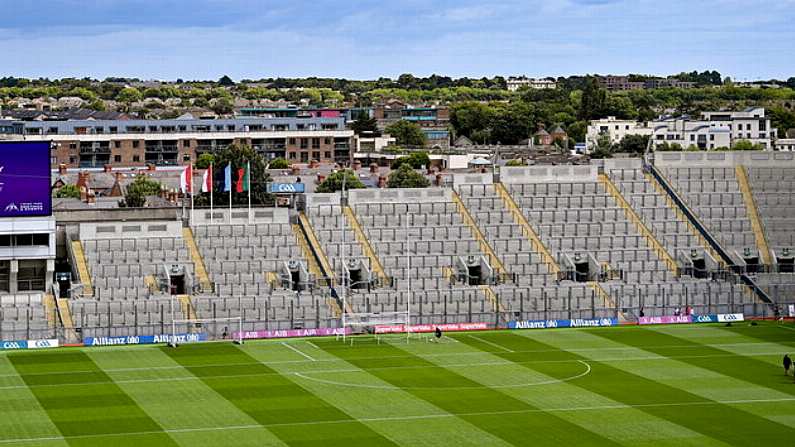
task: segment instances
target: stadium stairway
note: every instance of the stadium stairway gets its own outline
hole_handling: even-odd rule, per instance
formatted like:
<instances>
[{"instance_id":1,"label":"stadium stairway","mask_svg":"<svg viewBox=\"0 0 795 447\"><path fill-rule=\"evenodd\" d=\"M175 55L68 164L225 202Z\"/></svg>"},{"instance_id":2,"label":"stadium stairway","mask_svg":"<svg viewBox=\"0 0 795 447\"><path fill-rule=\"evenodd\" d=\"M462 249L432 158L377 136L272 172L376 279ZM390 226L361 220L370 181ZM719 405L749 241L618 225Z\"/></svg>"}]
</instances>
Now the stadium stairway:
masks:
<instances>
[{"instance_id":1,"label":"stadium stairway","mask_svg":"<svg viewBox=\"0 0 795 447\"><path fill-rule=\"evenodd\" d=\"M737 267L731 257L704 225L681 197L682 197L674 188L671 183L657 167L652 164L648 166L651 173L661 187L662 186L666 193L674 202L693 226L718 255L717 259L722 260L724 264L728 266L733 270ZM746 287L746 293L749 297L752 295L760 302L768 305L772 305L773 301L769 295L761 288L756 283L749 275L743 273L739 273L739 277L741 281Z\"/></svg>"},{"instance_id":2,"label":"stadium stairway","mask_svg":"<svg viewBox=\"0 0 795 447\"><path fill-rule=\"evenodd\" d=\"M316 275L316 278L324 278L324 282L328 287L333 287L335 280L335 273L320 243L310 222L304 212L299 213L299 224L293 225L293 229L299 244L304 252L304 256L308 261L310 272Z\"/></svg>"},{"instance_id":3,"label":"stadium stairway","mask_svg":"<svg viewBox=\"0 0 795 447\"><path fill-rule=\"evenodd\" d=\"M491 305L493 311L502 313L506 311L504 307L498 300L497 296L494 291L490 286L486 285L480 285L479 288L481 292L485 297L485 298Z\"/></svg>"},{"instance_id":4,"label":"stadium stairway","mask_svg":"<svg viewBox=\"0 0 795 447\"><path fill-rule=\"evenodd\" d=\"M452 197L453 201L456 205L458 211L462 218L464 223L468 226L479 245L482 252L486 254L490 265L495 271L500 276L504 275L507 271L501 261L496 255L493 249L484 237L480 229L473 218L456 191L452 191Z\"/></svg>"},{"instance_id":5,"label":"stadium stairway","mask_svg":"<svg viewBox=\"0 0 795 447\"><path fill-rule=\"evenodd\" d=\"M154 275L146 275L144 278L144 282L148 289L149 289L150 293L157 293L159 290L158 284L157 280Z\"/></svg>"},{"instance_id":6,"label":"stadium stairway","mask_svg":"<svg viewBox=\"0 0 795 447\"><path fill-rule=\"evenodd\" d=\"M189 295L178 295L177 297L180 303L181 309L185 317L190 320L194 320L198 319L194 306Z\"/></svg>"},{"instance_id":7,"label":"stadium stairway","mask_svg":"<svg viewBox=\"0 0 795 447\"><path fill-rule=\"evenodd\" d=\"M550 273L557 276L561 270L559 266L528 221L502 183L495 183L494 186L496 191L501 198L506 208L510 211L515 223L521 227L525 238L529 240L533 249L540 253L544 262L548 267Z\"/></svg>"},{"instance_id":8,"label":"stadium stairway","mask_svg":"<svg viewBox=\"0 0 795 447\"><path fill-rule=\"evenodd\" d=\"M42 303L44 307L44 310L48 325L49 329L53 329L57 326L56 315L56 303L54 298L52 294L47 293L42 296Z\"/></svg>"},{"instance_id":9,"label":"stadium stairway","mask_svg":"<svg viewBox=\"0 0 795 447\"><path fill-rule=\"evenodd\" d=\"M80 282L83 286L82 293L83 296L93 296L93 288L92 281L82 244L81 240L75 240L71 242L72 253L74 257L74 262L76 263Z\"/></svg>"},{"instance_id":10,"label":"stadium stairway","mask_svg":"<svg viewBox=\"0 0 795 447\"><path fill-rule=\"evenodd\" d=\"M695 236L702 248L708 252L719 264L723 269L727 265L713 248L685 215L680 207L676 205L676 204L660 183L654 176L647 172L644 173L644 174L648 182L654 186L655 188L666 200L668 207L674 210L679 221L684 222L690 233Z\"/></svg>"},{"instance_id":11,"label":"stadium stairway","mask_svg":"<svg viewBox=\"0 0 795 447\"><path fill-rule=\"evenodd\" d=\"M623 196L615 185L606 174L599 174L598 180L604 186L607 191L614 199L619 206L624 209L626 217L635 225L639 233L643 235L650 247L667 266L674 275L678 275L678 269L677 264L674 259L665 249L648 228Z\"/></svg>"},{"instance_id":12,"label":"stadium stairway","mask_svg":"<svg viewBox=\"0 0 795 447\"><path fill-rule=\"evenodd\" d=\"M371 266L374 272L380 279L382 285L390 284L390 279L386 274L383 265L373 249L362 228L351 207L346 205L347 206L343 206L343 213L355 234L356 238L362 249L363 254L368 257Z\"/></svg>"},{"instance_id":13,"label":"stadium stairway","mask_svg":"<svg viewBox=\"0 0 795 447\"><path fill-rule=\"evenodd\" d=\"M735 166L736 176L743 198L751 224L757 246L759 249L762 263L767 266L772 266L773 263L770 250L756 203L750 185L745 167L741 165Z\"/></svg>"},{"instance_id":14,"label":"stadium stairway","mask_svg":"<svg viewBox=\"0 0 795 447\"><path fill-rule=\"evenodd\" d=\"M591 281L587 283L590 288L594 291L595 295L601 299L605 307L605 308L616 309L616 314L618 319L621 324L628 321L624 313L618 310L616 303L606 290L602 286L599 282Z\"/></svg>"},{"instance_id":15,"label":"stadium stairway","mask_svg":"<svg viewBox=\"0 0 795 447\"><path fill-rule=\"evenodd\" d=\"M203 258L194 238L192 229L188 227L189 228L183 228L183 238L190 253L192 261L193 259L195 275L198 280L203 293L208 293L212 292L212 286L205 265Z\"/></svg>"},{"instance_id":16,"label":"stadium stairway","mask_svg":"<svg viewBox=\"0 0 795 447\"><path fill-rule=\"evenodd\" d=\"M64 330L64 336L65 342L69 344L76 343L80 341L75 329L74 323L68 299L64 298L59 298L56 300L57 304L58 314L60 318L61 324Z\"/></svg>"}]
</instances>

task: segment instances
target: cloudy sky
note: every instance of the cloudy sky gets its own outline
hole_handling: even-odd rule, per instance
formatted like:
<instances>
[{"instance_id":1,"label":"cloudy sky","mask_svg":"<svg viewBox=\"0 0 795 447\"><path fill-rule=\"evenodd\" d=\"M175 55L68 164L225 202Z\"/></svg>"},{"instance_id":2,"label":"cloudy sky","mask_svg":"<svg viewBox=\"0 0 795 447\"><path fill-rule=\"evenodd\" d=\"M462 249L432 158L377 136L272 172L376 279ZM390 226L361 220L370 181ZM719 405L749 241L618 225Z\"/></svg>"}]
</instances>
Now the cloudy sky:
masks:
<instances>
[{"instance_id":1,"label":"cloudy sky","mask_svg":"<svg viewBox=\"0 0 795 447\"><path fill-rule=\"evenodd\" d=\"M310 0L0 0L1 75L34 77L131 76L148 79L216 79L224 73L235 79L283 76L327 76L368 79L410 72L419 75L439 74L474 77L517 74L552 76L591 73L628 73L670 74L686 70L715 69L738 80L795 77L795 0L382 0L346 1Z\"/></svg>"}]
</instances>

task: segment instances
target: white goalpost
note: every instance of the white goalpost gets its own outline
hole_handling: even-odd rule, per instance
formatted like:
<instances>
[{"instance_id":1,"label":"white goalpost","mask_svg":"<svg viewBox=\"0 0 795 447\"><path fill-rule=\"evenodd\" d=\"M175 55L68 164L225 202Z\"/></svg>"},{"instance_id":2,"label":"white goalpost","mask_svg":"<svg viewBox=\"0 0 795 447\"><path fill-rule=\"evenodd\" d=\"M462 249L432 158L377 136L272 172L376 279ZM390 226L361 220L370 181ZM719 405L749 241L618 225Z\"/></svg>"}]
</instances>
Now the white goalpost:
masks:
<instances>
[{"instance_id":1,"label":"white goalpost","mask_svg":"<svg viewBox=\"0 0 795 447\"><path fill-rule=\"evenodd\" d=\"M232 341L237 344L243 344L242 316L235 317L225 317L198 319L172 319L171 341L168 343L174 347L179 343L177 328L178 325L187 325L186 332L190 336L190 326L200 325L205 326L213 323L226 325L224 331L228 329L228 334L229 338L221 337L221 340L227 339ZM216 341L218 338L217 329L214 334ZM200 332L207 332L205 329Z\"/></svg>"}]
</instances>

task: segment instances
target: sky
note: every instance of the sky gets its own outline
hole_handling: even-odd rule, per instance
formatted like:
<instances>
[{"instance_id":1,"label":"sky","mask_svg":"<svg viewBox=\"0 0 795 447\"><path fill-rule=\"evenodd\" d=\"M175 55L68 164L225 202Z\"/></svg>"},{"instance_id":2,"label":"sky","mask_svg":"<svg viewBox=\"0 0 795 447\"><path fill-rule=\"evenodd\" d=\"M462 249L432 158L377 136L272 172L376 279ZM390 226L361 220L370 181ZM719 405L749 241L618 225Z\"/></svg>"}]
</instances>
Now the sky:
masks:
<instances>
[{"instance_id":1,"label":"sky","mask_svg":"<svg viewBox=\"0 0 795 447\"><path fill-rule=\"evenodd\" d=\"M51 78L120 76L167 80L216 79L225 74L236 80L275 77L342 77L354 79L394 78L403 73L477 77L498 75L563 76L592 73L609 74L639 73L665 75L685 71L715 69L737 81L795 77L795 0L348 0L256 0L0 0L0 76L47 77Z\"/></svg>"}]
</instances>

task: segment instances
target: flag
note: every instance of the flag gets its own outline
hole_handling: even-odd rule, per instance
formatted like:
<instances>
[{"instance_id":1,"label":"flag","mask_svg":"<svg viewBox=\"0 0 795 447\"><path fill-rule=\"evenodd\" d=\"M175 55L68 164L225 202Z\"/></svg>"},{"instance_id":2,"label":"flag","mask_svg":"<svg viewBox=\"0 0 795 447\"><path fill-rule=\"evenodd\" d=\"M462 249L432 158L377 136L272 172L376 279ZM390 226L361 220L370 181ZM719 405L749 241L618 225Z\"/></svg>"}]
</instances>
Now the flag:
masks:
<instances>
[{"instance_id":1,"label":"flag","mask_svg":"<svg viewBox=\"0 0 795 447\"><path fill-rule=\"evenodd\" d=\"M213 167L211 164L205 171L202 178L202 182L201 191L204 192L213 192L212 177L212 171Z\"/></svg>"},{"instance_id":2,"label":"flag","mask_svg":"<svg viewBox=\"0 0 795 447\"><path fill-rule=\"evenodd\" d=\"M232 175L231 170L231 163L229 163L224 170L224 187L223 191L226 192L231 192Z\"/></svg>"},{"instance_id":3,"label":"flag","mask_svg":"<svg viewBox=\"0 0 795 447\"><path fill-rule=\"evenodd\" d=\"M180 190L183 194L192 193L192 165L185 168L180 175Z\"/></svg>"},{"instance_id":4,"label":"flag","mask_svg":"<svg viewBox=\"0 0 795 447\"><path fill-rule=\"evenodd\" d=\"M239 168L237 171L238 176L236 184L236 192L240 193L245 192L249 190L250 179L250 175L248 165L248 163L245 168Z\"/></svg>"}]
</instances>

